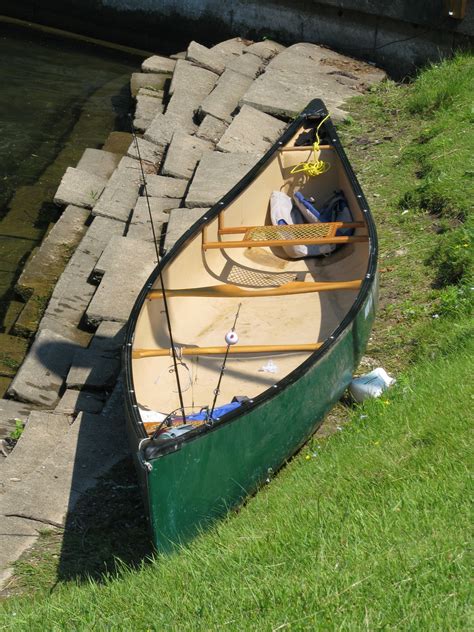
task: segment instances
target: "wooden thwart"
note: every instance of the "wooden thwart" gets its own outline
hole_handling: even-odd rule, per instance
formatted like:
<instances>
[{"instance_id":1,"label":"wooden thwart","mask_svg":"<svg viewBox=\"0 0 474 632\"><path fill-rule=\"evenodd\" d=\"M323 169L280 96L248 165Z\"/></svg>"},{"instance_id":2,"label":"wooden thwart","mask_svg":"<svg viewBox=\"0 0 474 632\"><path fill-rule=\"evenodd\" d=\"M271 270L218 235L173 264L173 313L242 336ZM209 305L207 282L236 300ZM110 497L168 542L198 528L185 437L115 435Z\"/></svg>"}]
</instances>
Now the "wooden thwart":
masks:
<instances>
[{"instance_id":1,"label":"wooden thwart","mask_svg":"<svg viewBox=\"0 0 474 632\"><path fill-rule=\"evenodd\" d=\"M168 289L166 292L167 297L254 297L276 296L317 292L339 290L356 290L360 288L362 280L334 282L289 282L277 287L249 290L236 285L227 284L204 287L177 289ZM151 290L148 295L148 299L157 299L162 298L162 292L159 290Z\"/></svg>"},{"instance_id":2,"label":"wooden thwart","mask_svg":"<svg viewBox=\"0 0 474 632\"><path fill-rule=\"evenodd\" d=\"M259 353L301 352L313 352L322 346L323 342L314 343L287 345L240 345L229 347L229 354L233 355ZM180 354L184 356L213 355L226 354L227 346L216 346L214 347L188 347L180 348ZM132 358L137 359L150 357L171 356L171 349L135 349L132 353Z\"/></svg>"},{"instance_id":3,"label":"wooden thwart","mask_svg":"<svg viewBox=\"0 0 474 632\"><path fill-rule=\"evenodd\" d=\"M307 238L295 239L255 240L228 241L212 242L203 242L202 246L203 250L214 249L243 248L251 248L268 246L272 247L290 245L312 245L335 244L359 243L368 241L368 236L337 236L329 238L324 237L311 239Z\"/></svg>"},{"instance_id":4,"label":"wooden thwart","mask_svg":"<svg viewBox=\"0 0 474 632\"><path fill-rule=\"evenodd\" d=\"M219 235L230 234L245 234L250 231L260 228L256 226L239 226L237 227L220 227L218 231ZM334 228L334 232L339 229L344 228L363 228L367 225L363 222L332 222L331 224Z\"/></svg>"}]
</instances>

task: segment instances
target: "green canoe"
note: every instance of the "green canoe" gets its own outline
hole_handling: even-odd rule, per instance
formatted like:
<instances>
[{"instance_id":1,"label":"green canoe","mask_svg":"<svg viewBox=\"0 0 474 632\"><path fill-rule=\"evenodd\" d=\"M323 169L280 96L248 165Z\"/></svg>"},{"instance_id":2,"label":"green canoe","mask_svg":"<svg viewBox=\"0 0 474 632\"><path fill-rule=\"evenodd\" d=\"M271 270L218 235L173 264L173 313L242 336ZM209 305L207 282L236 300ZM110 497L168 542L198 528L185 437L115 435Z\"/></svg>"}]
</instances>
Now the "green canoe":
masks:
<instances>
[{"instance_id":1,"label":"green canoe","mask_svg":"<svg viewBox=\"0 0 474 632\"><path fill-rule=\"evenodd\" d=\"M173 248L165 254L138 297L129 321L124 351L126 424L146 503L154 543L159 551L168 551L192 538L196 533L240 503L276 471L305 443L349 384L369 338L377 301L377 237L368 205L321 100L314 100L287 128L281 137L248 174L180 238ZM296 198L289 221L276 221L282 201L291 205ZM238 336L238 343L229 345L228 331Z\"/></svg>"}]
</instances>

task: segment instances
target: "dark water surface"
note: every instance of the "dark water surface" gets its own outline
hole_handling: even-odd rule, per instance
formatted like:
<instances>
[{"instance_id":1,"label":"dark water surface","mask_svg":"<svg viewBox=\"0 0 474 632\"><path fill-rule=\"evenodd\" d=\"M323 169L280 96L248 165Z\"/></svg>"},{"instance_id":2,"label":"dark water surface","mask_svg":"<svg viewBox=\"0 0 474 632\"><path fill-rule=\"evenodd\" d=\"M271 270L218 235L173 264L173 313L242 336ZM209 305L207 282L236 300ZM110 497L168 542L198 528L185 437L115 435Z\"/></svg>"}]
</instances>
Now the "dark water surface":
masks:
<instances>
[{"instance_id":1,"label":"dark water surface","mask_svg":"<svg viewBox=\"0 0 474 632\"><path fill-rule=\"evenodd\" d=\"M26 259L34 247L38 245L50 223L57 219L58 211L51 202L62 175L68 166L75 166L86 147L101 147L111 131L125 129L127 125L126 115L130 108L129 82L131 73L139 68L142 58L83 43L55 37L31 30L0 23L0 332L9 332L19 308L12 310L14 296L13 287Z\"/></svg>"}]
</instances>

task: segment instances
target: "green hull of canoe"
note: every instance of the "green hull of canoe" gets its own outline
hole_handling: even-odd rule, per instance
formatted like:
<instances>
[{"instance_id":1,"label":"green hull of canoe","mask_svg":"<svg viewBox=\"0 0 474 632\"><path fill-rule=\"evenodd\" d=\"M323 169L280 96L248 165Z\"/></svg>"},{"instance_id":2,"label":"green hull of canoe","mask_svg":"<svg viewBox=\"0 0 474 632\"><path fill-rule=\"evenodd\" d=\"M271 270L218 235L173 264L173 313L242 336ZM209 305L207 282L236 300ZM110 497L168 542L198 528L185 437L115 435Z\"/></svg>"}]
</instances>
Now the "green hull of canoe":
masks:
<instances>
[{"instance_id":1,"label":"green hull of canoe","mask_svg":"<svg viewBox=\"0 0 474 632\"><path fill-rule=\"evenodd\" d=\"M304 443L318 427L327 411L336 403L349 383L366 346L370 334L375 312L377 285L375 278L372 287L356 316L325 353L311 365L305 373L259 406L197 438L180 444L177 450L152 460L148 474L143 470L153 541L160 552L169 552L177 545L187 542L205 527L238 505L261 486L271 473L279 469Z\"/></svg>"}]
</instances>

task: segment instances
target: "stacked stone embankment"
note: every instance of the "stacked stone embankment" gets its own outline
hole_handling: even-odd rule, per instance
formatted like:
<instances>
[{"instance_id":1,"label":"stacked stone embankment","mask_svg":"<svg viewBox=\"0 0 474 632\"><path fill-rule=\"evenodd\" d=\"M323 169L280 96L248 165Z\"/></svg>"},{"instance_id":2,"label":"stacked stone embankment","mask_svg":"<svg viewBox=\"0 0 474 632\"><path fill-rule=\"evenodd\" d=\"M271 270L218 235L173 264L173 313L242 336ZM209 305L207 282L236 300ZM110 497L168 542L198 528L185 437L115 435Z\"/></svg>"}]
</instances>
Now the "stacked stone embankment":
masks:
<instances>
[{"instance_id":1,"label":"stacked stone embankment","mask_svg":"<svg viewBox=\"0 0 474 632\"><path fill-rule=\"evenodd\" d=\"M126 452L119 358L126 323L138 293L157 262L136 145L129 134L125 155L107 150L114 145L107 142L103 150L87 150L78 165L65 171L54 200L64 208L63 217L73 217L85 232L56 285L31 348L10 387L9 396L17 401L0 401L0 416L25 420L25 430L14 451L0 465L2 509L0 517L0 568L5 569L33 540L40 526L62 522L79 494ZM246 173L281 134L286 124L314 98L323 98L336 122L344 117L343 102L385 77L381 70L312 44L299 44L286 48L273 41L252 42L236 38L208 48L192 41L187 50L171 59L153 55L131 79L131 88L136 100L134 125L144 169L155 233L159 239L166 228L165 249L169 249L186 229L196 221Z\"/></svg>"}]
</instances>

